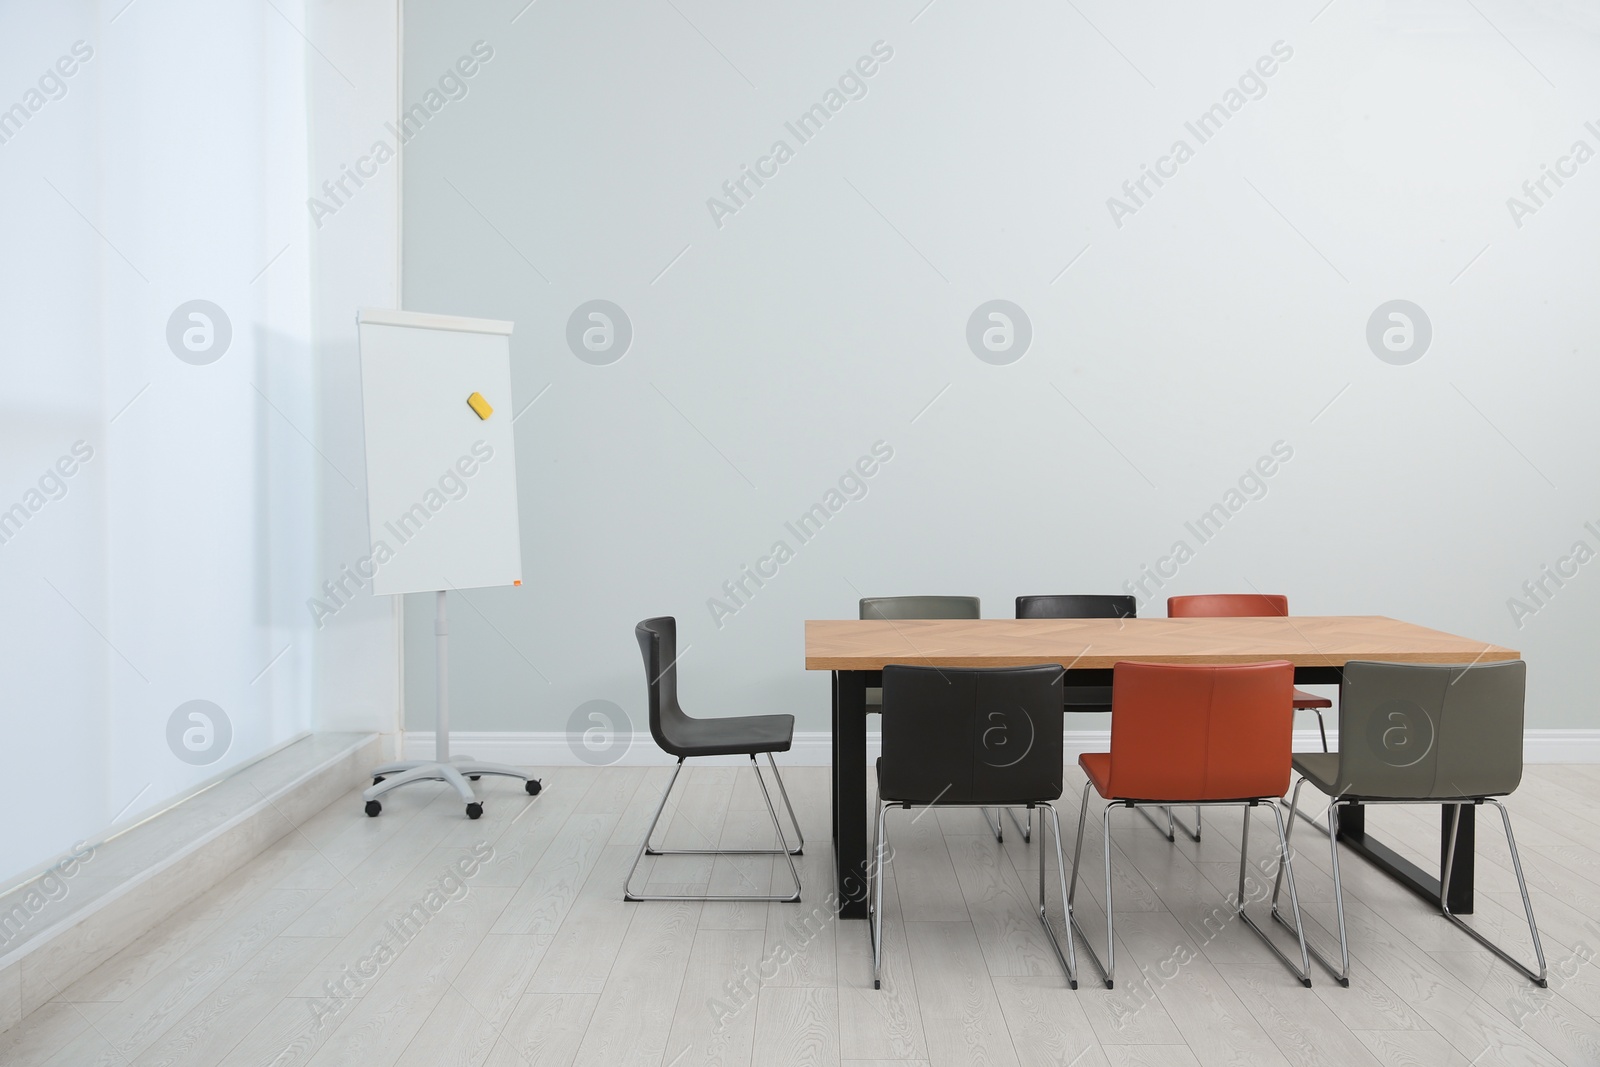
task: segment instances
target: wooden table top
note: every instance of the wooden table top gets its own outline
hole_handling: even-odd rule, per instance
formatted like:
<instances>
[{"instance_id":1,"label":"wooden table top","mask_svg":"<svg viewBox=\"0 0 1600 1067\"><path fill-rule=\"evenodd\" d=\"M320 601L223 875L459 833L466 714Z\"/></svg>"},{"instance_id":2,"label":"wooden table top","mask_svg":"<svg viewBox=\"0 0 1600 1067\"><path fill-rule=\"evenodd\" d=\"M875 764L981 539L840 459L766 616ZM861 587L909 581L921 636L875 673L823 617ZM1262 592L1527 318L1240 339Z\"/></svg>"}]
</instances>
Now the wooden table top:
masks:
<instances>
[{"instance_id":1,"label":"wooden table top","mask_svg":"<svg viewBox=\"0 0 1600 1067\"><path fill-rule=\"evenodd\" d=\"M1341 666L1352 659L1413 663L1475 663L1520 659L1518 651L1381 616L1292 616L1227 618L899 620L807 620L804 627L807 670L879 670L888 663L984 667L1056 663L1076 669L1107 669L1124 660L1185 664L1221 664L1283 659L1303 667Z\"/></svg>"}]
</instances>

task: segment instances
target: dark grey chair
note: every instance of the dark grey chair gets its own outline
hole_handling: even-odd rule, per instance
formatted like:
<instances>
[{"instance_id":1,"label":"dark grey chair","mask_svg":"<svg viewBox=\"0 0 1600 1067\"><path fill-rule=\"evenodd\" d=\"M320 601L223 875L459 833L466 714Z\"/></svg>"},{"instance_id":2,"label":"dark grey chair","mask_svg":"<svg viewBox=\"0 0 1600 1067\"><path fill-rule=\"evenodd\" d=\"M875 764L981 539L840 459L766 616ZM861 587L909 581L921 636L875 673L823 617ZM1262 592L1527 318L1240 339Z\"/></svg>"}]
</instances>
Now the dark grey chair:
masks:
<instances>
[{"instance_id":1,"label":"dark grey chair","mask_svg":"<svg viewBox=\"0 0 1600 1067\"><path fill-rule=\"evenodd\" d=\"M859 599L859 619L895 621L936 619L975 620L981 617L980 598L966 596L915 595L887 597L866 597ZM882 688L867 687L865 700L868 714L881 711L882 701ZM1003 828L997 811L989 825L998 842L1003 842ZM1024 841L1029 839L1029 831L1024 829ZM990 818L986 809L985 818Z\"/></svg>"},{"instance_id":2,"label":"dark grey chair","mask_svg":"<svg viewBox=\"0 0 1600 1067\"><path fill-rule=\"evenodd\" d=\"M884 865L889 852L887 813L892 808L965 806L1042 808L1049 813L1054 835L1062 904L1067 913L1065 953L1047 913L1044 856L1040 855L1038 916L1073 987L1078 987L1059 821L1053 805L1063 792L1062 667L1057 664L1008 668L949 668L889 665L883 671L882 754L877 763L878 798L876 805L874 865L869 887L874 986L881 988L881 974Z\"/></svg>"},{"instance_id":3,"label":"dark grey chair","mask_svg":"<svg viewBox=\"0 0 1600 1067\"><path fill-rule=\"evenodd\" d=\"M650 729L655 742L663 750L678 760L624 884L625 901L702 901L725 900L799 902L801 885L793 857L803 853L803 837L772 754L790 750L795 718L788 714L760 715L701 719L688 716L678 703L675 618L657 617L641 621L635 629L646 672ZM779 848L771 849L732 850L715 848L693 849L655 849L650 840L687 758L731 754L748 754L776 833ZM684 855L739 856L741 855L785 855L795 888L792 894L645 895L632 891L631 880L643 856ZM797 846L791 851L755 756L765 753L797 837Z\"/></svg>"},{"instance_id":4,"label":"dark grey chair","mask_svg":"<svg viewBox=\"0 0 1600 1067\"><path fill-rule=\"evenodd\" d=\"M1546 964L1507 809L1496 799L1517 789L1523 772L1523 735L1526 663L1519 661L1473 665L1421 665L1355 661L1345 665L1339 700L1340 752L1294 754L1293 769L1300 774L1291 798L1291 817L1303 786L1309 781L1331 798L1327 819L1342 965L1337 969L1312 945L1312 953L1342 985L1349 985L1349 951L1339 874L1336 811L1340 805L1423 803L1453 805L1441 881L1440 907L1443 916L1543 988L1548 984ZM1462 805L1492 803L1500 812L1539 968L1537 974L1451 912L1447 899ZM1278 888L1274 886L1273 913L1277 917Z\"/></svg>"}]
</instances>

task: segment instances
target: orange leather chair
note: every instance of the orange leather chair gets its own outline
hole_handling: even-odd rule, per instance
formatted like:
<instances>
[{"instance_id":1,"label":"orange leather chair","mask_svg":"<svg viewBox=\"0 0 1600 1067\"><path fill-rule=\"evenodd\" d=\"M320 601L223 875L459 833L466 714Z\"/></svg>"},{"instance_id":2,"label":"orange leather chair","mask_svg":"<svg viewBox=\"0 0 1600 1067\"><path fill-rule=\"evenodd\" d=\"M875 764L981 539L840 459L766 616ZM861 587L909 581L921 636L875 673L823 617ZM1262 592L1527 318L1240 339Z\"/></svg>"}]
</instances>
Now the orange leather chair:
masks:
<instances>
[{"instance_id":1,"label":"orange leather chair","mask_svg":"<svg viewBox=\"0 0 1600 1067\"><path fill-rule=\"evenodd\" d=\"M1168 597L1168 618L1271 617L1288 617L1288 599L1284 595L1249 593L1245 594L1215 594ZM1313 711L1317 717L1323 753L1329 751L1323 712L1334 705L1330 699L1296 688L1294 692L1294 709ZM1200 840L1199 815L1197 811L1193 840ZM1309 813L1301 812L1308 821L1313 821Z\"/></svg>"},{"instance_id":2,"label":"orange leather chair","mask_svg":"<svg viewBox=\"0 0 1600 1067\"><path fill-rule=\"evenodd\" d=\"M1078 762L1088 777L1082 799L1067 910L1072 917L1091 787L1106 801L1103 817L1107 954L1104 966L1074 916L1071 922L1110 989L1114 981L1114 940L1111 859L1111 812L1118 806L1137 808L1179 805L1242 805L1244 813L1236 915L1258 934L1303 985L1310 987L1309 963L1279 799L1288 789L1291 768L1293 665L1286 660L1254 664L1193 666L1122 662L1114 666L1110 752L1081 754ZM1274 813L1278 833L1280 870L1286 878L1302 958L1299 971L1246 913L1249 832L1252 808L1264 805Z\"/></svg>"}]
</instances>

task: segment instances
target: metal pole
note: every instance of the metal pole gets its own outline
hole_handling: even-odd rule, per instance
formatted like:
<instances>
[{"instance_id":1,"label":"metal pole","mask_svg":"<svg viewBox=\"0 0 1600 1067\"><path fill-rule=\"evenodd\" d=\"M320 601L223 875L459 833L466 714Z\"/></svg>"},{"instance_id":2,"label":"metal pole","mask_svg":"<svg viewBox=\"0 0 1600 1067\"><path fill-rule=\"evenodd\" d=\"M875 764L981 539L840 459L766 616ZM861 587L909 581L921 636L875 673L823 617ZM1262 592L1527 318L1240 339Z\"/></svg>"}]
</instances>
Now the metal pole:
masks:
<instances>
[{"instance_id":1,"label":"metal pole","mask_svg":"<svg viewBox=\"0 0 1600 1067\"><path fill-rule=\"evenodd\" d=\"M440 589L436 594L436 762L446 765L450 764L449 737L448 682L448 630L446 608L446 591Z\"/></svg>"}]
</instances>

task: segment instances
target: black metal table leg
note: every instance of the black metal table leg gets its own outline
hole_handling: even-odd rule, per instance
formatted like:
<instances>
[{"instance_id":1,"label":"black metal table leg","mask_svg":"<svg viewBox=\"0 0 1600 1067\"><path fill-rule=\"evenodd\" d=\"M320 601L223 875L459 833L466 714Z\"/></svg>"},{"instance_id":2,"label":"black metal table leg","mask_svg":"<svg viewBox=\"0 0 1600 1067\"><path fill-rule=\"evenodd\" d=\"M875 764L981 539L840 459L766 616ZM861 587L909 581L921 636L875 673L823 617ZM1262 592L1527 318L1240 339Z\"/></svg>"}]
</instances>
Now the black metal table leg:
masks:
<instances>
[{"instance_id":1,"label":"black metal table leg","mask_svg":"<svg viewBox=\"0 0 1600 1067\"><path fill-rule=\"evenodd\" d=\"M839 823L839 759L840 755L839 742L839 672L833 671L830 678L831 708L831 725L830 798L832 810L832 835L837 850Z\"/></svg>"},{"instance_id":2,"label":"black metal table leg","mask_svg":"<svg viewBox=\"0 0 1600 1067\"><path fill-rule=\"evenodd\" d=\"M840 918L868 918L866 884L869 856L865 786L867 781L866 692L867 671L836 671L833 724L835 853Z\"/></svg>"},{"instance_id":3,"label":"black metal table leg","mask_svg":"<svg viewBox=\"0 0 1600 1067\"><path fill-rule=\"evenodd\" d=\"M1440 898L1440 879L1365 833L1365 810L1359 805L1341 805L1338 814L1339 839L1342 843L1436 907ZM1448 897L1451 910L1459 914L1472 914L1474 894L1475 805L1462 805L1457 849ZM1441 825L1440 871L1442 872L1444 852L1448 845L1451 805L1442 805L1440 809Z\"/></svg>"},{"instance_id":4,"label":"black metal table leg","mask_svg":"<svg viewBox=\"0 0 1600 1067\"><path fill-rule=\"evenodd\" d=\"M1475 814L1478 806L1464 803L1460 808L1457 842L1448 893L1449 910L1457 914L1469 914L1473 912L1475 864ZM1445 806L1441 809L1441 873L1443 868L1445 854L1449 845L1450 818L1451 806Z\"/></svg>"}]
</instances>

